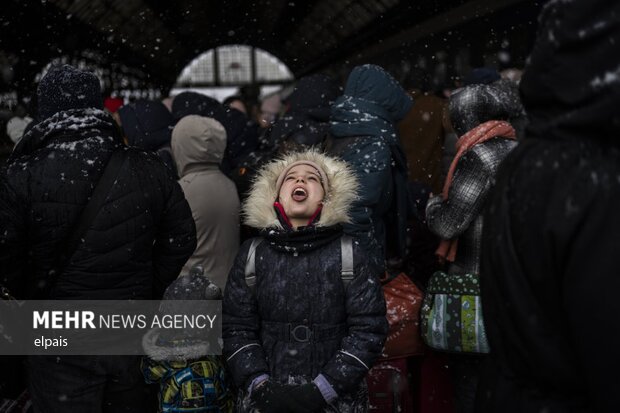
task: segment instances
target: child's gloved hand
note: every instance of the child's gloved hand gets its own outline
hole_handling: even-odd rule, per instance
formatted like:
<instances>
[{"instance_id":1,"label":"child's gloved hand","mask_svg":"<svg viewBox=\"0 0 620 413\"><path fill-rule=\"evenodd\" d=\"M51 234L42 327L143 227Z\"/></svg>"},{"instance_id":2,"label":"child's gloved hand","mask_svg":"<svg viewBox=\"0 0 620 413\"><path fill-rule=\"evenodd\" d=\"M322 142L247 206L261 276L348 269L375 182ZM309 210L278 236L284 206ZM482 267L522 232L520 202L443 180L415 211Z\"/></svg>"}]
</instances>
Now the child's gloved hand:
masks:
<instances>
[{"instance_id":1,"label":"child's gloved hand","mask_svg":"<svg viewBox=\"0 0 620 413\"><path fill-rule=\"evenodd\" d=\"M313 383L308 383L292 388L290 391L289 396L292 400L291 411L295 413L310 413L319 411L326 407L327 403L317 386Z\"/></svg>"},{"instance_id":2,"label":"child's gloved hand","mask_svg":"<svg viewBox=\"0 0 620 413\"><path fill-rule=\"evenodd\" d=\"M250 397L253 403L253 406L261 413L284 413L291 412L290 406L294 406L291 394L292 387L272 382L271 380L267 380L262 382L253 389Z\"/></svg>"}]
</instances>

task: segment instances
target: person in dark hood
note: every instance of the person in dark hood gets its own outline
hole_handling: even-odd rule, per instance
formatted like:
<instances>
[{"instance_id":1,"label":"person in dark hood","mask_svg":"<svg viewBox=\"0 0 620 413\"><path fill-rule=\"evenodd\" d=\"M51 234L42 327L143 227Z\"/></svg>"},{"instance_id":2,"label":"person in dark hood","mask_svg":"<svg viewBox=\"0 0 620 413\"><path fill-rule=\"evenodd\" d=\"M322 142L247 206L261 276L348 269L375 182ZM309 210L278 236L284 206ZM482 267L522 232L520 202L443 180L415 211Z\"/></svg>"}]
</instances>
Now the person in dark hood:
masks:
<instances>
[{"instance_id":1,"label":"person in dark hood","mask_svg":"<svg viewBox=\"0 0 620 413\"><path fill-rule=\"evenodd\" d=\"M222 103L224 106L232 109L236 109L246 115L248 114L248 111L245 103L241 95L233 95L224 99Z\"/></svg>"},{"instance_id":2,"label":"person in dark hood","mask_svg":"<svg viewBox=\"0 0 620 413\"><path fill-rule=\"evenodd\" d=\"M331 110L331 124L330 131L334 141L328 152L340 157L353 166L361 186L360 197L354 204L352 210L352 224L345 224L345 231L358 237L379 266L383 267L386 250L396 251L401 257L405 255L407 218L413 207L409 205L409 199L407 191L407 162L398 138L395 124L405 116L412 106L412 99L395 79L379 66L371 65L363 65L354 68L348 78L343 95L336 100ZM388 241L395 245L386 246Z\"/></svg>"},{"instance_id":3,"label":"person in dark hood","mask_svg":"<svg viewBox=\"0 0 620 413\"><path fill-rule=\"evenodd\" d=\"M227 176L231 177L238 167L242 159L258 147L258 125L250 121L245 114L236 109L224 106L213 98L194 92L183 92L174 98L172 106L172 114L175 122L188 115L197 115L212 118L221 123L226 130L227 138L226 150L220 168Z\"/></svg>"},{"instance_id":4,"label":"person in dark hood","mask_svg":"<svg viewBox=\"0 0 620 413\"><path fill-rule=\"evenodd\" d=\"M382 350L387 332L386 310L378 272L368 261L366 251L353 239L343 234L342 224L350 221L349 211L357 193L358 184L354 174L346 163L312 151L291 154L267 164L261 171L244 205L244 213L247 224L261 231L262 242L255 244L257 239L248 240L241 248L229 276L223 303L223 325L224 353L232 376L244 397L239 406L244 412L256 407L262 412L308 412L323 411L356 412L368 410L368 400L363 380ZM353 275L349 282L345 280L344 271L350 264ZM254 269L248 274L247 268L253 265Z\"/></svg>"},{"instance_id":5,"label":"person in dark hood","mask_svg":"<svg viewBox=\"0 0 620 413\"><path fill-rule=\"evenodd\" d=\"M234 174L241 163L250 153L256 150L259 144L258 139L259 131L259 127L257 123L251 121L245 114L238 110L233 108L226 108L223 118L219 120L227 131L227 138L226 149L220 167L225 174L230 177Z\"/></svg>"},{"instance_id":6,"label":"person in dark hood","mask_svg":"<svg viewBox=\"0 0 620 413\"><path fill-rule=\"evenodd\" d=\"M0 280L18 299L83 300L154 299L160 297L168 284L174 280L196 246L195 228L190 209L181 189L156 155L125 146L114 120L103 109L99 80L94 74L64 65L52 67L38 85L38 123L24 135L10 157L5 174L0 176ZM29 356L26 368L35 412L95 411L116 412L126 410L145 412L145 388L139 373L139 358L134 356ZM54 276L58 256L63 256L70 235L112 155L118 151L124 152L124 160L102 206L61 271Z\"/></svg>"},{"instance_id":7,"label":"person in dark hood","mask_svg":"<svg viewBox=\"0 0 620 413\"><path fill-rule=\"evenodd\" d=\"M524 105L530 121L525 138L504 162L497 177L497 190L493 193L485 220L481 288L488 339L492 350L482 375L477 401L480 412L613 412L620 406L620 351L620 330L618 326L620 280L618 266L620 251L620 139L620 55L616 52L620 37L620 3L597 0L551 1L541 11L538 36L520 85Z\"/></svg>"},{"instance_id":8,"label":"person in dark hood","mask_svg":"<svg viewBox=\"0 0 620 413\"><path fill-rule=\"evenodd\" d=\"M149 151L156 152L171 170L176 177L177 171L170 152L170 146L171 134L174 123L173 117L164 104L158 101L153 101L141 100L122 107L118 110L118 120L127 140L128 146L134 146Z\"/></svg>"},{"instance_id":9,"label":"person in dark hood","mask_svg":"<svg viewBox=\"0 0 620 413\"><path fill-rule=\"evenodd\" d=\"M300 78L292 92L284 102L287 107L286 113L271 127L268 133L275 147L279 147L281 152L307 149L314 146L322 148L329 133L329 123L331 106L341 92L339 85L329 76L321 74L317 74Z\"/></svg>"},{"instance_id":10,"label":"person in dark hood","mask_svg":"<svg viewBox=\"0 0 620 413\"><path fill-rule=\"evenodd\" d=\"M225 110L222 104L214 98L195 92L187 91L175 96L172 105L172 114L175 123L187 115L196 115L213 118L219 121L224 115Z\"/></svg>"}]
</instances>

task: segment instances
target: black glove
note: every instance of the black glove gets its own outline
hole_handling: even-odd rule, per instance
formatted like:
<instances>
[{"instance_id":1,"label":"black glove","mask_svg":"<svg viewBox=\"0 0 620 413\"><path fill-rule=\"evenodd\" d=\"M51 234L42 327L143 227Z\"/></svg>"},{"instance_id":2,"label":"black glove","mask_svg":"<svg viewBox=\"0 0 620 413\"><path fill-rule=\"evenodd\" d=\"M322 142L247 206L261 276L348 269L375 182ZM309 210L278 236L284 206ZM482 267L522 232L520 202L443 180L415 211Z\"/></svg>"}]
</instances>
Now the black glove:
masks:
<instances>
[{"instance_id":1,"label":"black glove","mask_svg":"<svg viewBox=\"0 0 620 413\"><path fill-rule=\"evenodd\" d=\"M253 389L250 398L254 407L259 410L260 413L287 413L291 411L289 407L293 401L290 394L291 390L291 387L283 385L267 380Z\"/></svg>"},{"instance_id":2,"label":"black glove","mask_svg":"<svg viewBox=\"0 0 620 413\"><path fill-rule=\"evenodd\" d=\"M292 399L291 409L295 413L310 413L319 411L326 407L327 403L317 386L313 383L308 383L295 387L289 391L289 395Z\"/></svg>"}]
</instances>

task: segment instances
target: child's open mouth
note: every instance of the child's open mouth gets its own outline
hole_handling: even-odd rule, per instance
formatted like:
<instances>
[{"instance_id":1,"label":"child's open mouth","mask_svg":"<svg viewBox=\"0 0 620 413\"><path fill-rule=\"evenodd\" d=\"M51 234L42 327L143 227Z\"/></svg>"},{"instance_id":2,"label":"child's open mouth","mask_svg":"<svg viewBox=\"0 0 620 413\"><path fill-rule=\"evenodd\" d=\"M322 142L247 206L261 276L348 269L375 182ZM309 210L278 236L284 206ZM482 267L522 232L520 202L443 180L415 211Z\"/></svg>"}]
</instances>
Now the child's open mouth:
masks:
<instances>
[{"instance_id":1,"label":"child's open mouth","mask_svg":"<svg viewBox=\"0 0 620 413\"><path fill-rule=\"evenodd\" d=\"M300 187L298 187L293 189L292 196L293 200L298 202L302 202L306 200L308 196L306 190Z\"/></svg>"}]
</instances>

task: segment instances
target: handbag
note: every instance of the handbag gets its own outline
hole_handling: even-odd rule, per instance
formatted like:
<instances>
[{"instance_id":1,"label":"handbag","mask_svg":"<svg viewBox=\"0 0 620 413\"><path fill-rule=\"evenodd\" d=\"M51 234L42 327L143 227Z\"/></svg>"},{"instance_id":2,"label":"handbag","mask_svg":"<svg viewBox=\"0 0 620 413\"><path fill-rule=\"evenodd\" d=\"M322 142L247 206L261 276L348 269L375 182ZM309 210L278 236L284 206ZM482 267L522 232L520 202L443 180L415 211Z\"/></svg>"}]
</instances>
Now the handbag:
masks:
<instances>
[{"instance_id":1,"label":"handbag","mask_svg":"<svg viewBox=\"0 0 620 413\"><path fill-rule=\"evenodd\" d=\"M420 334L420 311L424 295L414 282L403 272L391 277L386 273L386 277L381 280L386 304L386 315L389 326L389 330L381 357L385 360L424 354L424 346Z\"/></svg>"},{"instance_id":2,"label":"handbag","mask_svg":"<svg viewBox=\"0 0 620 413\"><path fill-rule=\"evenodd\" d=\"M484 326L480 297L480 285L478 275L469 273L461 274L449 274L439 270L432 275L422 306L422 335L424 340L429 347L442 351L464 353L489 353L489 346Z\"/></svg>"}]
</instances>

